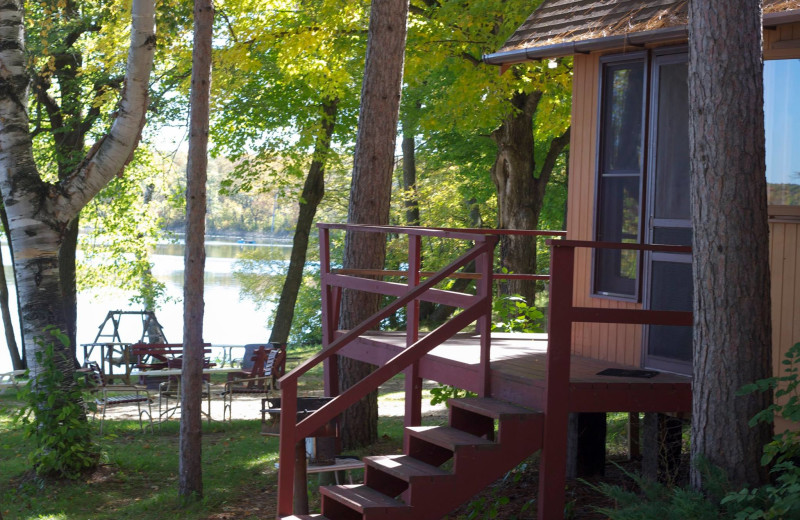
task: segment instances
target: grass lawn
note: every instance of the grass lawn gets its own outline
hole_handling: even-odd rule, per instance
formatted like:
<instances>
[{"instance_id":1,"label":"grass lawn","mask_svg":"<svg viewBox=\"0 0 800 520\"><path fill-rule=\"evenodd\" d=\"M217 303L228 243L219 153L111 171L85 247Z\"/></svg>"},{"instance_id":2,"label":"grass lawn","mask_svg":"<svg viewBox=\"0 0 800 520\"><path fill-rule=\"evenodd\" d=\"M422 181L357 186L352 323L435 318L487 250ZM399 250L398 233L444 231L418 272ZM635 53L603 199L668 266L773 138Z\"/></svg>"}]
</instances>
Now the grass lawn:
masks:
<instances>
[{"instance_id":1,"label":"grass lawn","mask_svg":"<svg viewBox=\"0 0 800 520\"><path fill-rule=\"evenodd\" d=\"M178 495L178 470L179 424L177 420L166 422L152 433L139 430L138 420L106 420L103 437L99 437L99 421L93 421L93 429L103 453L102 463L98 471L78 481L58 482L43 482L33 476L27 457L33 440L24 438L23 429L12 421L12 414L17 404L12 390L0 395L0 516L3 520L22 519L94 520L105 519L224 519L273 518L276 510L278 438L261 436L261 420L235 420L229 423L215 421L210 424L203 422L203 450L202 457L204 498L190 507L181 507ZM350 453L356 455L399 452L402 445L402 417L381 417L379 425L380 442L366 450ZM317 369L304 378L303 391L319 390L322 386L321 370ZM313 349L289 352L297 362L311 354ZM311 476L310 483L312 509L316 500L317 478ZM386 399L396 398L391 388Z\"/></svg>"}]
</instances>

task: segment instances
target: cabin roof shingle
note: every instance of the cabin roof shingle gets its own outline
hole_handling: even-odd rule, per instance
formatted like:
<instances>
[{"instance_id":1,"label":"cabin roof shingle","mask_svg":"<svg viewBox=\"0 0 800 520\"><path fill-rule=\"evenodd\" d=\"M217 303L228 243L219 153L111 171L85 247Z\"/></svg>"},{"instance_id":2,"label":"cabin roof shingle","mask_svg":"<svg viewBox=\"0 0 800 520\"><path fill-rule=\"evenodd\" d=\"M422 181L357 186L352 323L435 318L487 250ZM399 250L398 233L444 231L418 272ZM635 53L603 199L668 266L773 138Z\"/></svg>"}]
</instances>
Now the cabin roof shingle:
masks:
<instances>
[{"instance_id":1,"label":"cabin roof shingle","mask_svg":"<svg viewBox=\"0 0 800 520\"><path fill-rule=\"evenodd\" d=\"M688 0L544 0L540 6L507 41L500 52L572 42L583 41L655 30L682 27L686 26L688 19ZM765 14L800 9L800 0L764 0L763 9Z\"/></svg>"}]
</instances>

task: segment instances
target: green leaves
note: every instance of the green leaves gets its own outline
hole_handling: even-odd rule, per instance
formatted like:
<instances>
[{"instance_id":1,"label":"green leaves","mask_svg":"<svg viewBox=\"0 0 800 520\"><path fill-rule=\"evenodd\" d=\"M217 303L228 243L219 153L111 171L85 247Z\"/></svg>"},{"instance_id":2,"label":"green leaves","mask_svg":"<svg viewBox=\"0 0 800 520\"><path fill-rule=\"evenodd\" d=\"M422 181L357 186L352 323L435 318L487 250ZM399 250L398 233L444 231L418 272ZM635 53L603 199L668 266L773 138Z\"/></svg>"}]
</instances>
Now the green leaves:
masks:
<instances>
[{"instance_id":1,"label":"green leaves","mask_svg":"<svg viewBox=\"0 0 800 520\"><path fill-rule=\"evenodd\" d=\"M67 381L62 367L72 364L64 355L65 349L55 349L55 341L68 348L68 339L58 330L50 327L44 332L52 337L52 341L39 340L36 355L38 371L28 382L20 395L26 403L15 418L25 426L26 436L36 439L36 448L27 455L38 476L74 479L78 478L87 470L95 466L100 456L99 451L92 441L91 428L87 420L83 402L83 392L86 387L84 379L77 377L72 381Z\"/></svg>"}]
</instances>

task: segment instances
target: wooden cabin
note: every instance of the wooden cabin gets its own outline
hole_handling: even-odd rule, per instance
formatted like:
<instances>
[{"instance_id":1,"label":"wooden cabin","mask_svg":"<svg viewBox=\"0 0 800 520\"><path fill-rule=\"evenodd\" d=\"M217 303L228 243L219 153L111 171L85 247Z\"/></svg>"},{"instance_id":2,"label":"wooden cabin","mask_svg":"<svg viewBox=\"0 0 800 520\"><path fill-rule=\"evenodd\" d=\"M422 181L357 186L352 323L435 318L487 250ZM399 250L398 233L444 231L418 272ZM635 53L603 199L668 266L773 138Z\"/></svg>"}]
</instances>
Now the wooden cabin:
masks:
<instances>
[{"instance_id":1,"label":"wooden cabin","mask_svg":"<svg viewBox=\"0 0 800 520\"><path fill-rule=\"evenodd\" d=\"M505 67L521 61L572 56L574 61L572 127L568 207L593 209L568 213L567 239L691 245L689 198L687 56L687 2L670 0L624 1L553 0L544 2L498 53L485 57L487 62ZM786 351L800 339L800 153L796 145L800 140L800 1L764 0L764 74L773 336L773 367L778 376ZM691 310L691 255L644 254L638 266L631 254L584 250L576 259L576 297L583 306L593 301L609 308ZM573 352L589 357L691 375L691 329L634 325L579 324L574 333Z\"/></svg>"},{"instance_id":2,"label":"wooden cabin","mask_svg":"<svg viewBox=\"0 0 800 520\"><path fill-rule=\"evenodd\" d=\"M406 402L404 454L364 458L365 484L321 488L321 519L439 519L538 450L541 480L536 505L539 520L564 517L568 419L571 413L640 412L689 413L691 409L691 229L688 199L688 117L686 0L545 0L501 50L483 60L502 67L525 61L573 56L574 72L567 232L461 230L320 224L323 351L280 379L282 395L278 517L304 518L305 471L303 439L331 434L342 411L398 373L405 373ZM765 74L775 372L784 352L800 337L800 191L798 143L800 132L800 107L792 88L800 78L800 1L764 0ZM491 333L492 281L513 276L549 280L548 334L514 335ZM408 260L403 283L371 278L377 273L336 270L330 263L330 233L386 233L407 238ZM531 240L549 238L551 261L549 276L526 273L492 273L494 249L501 234L527 234ZM421 383L424 378L476 392L477 398L452 401L448 426L421 425ZM343 289L376 292L396 299L353 330L337 330L341 294ZM334 399L315 411L298 409L298 378L321 362L325 365L326 393ZM463 241L465 252L435 274L422 271L419 245L426 239ZM372 363L377 369L345 392L338 389L337 355ZM418 315L420 300L461 308L450 320L431 332L420 334ZM476 279L475 295L444 290L436 284L453 275ZM377 323L404 308L407 330L391 334L374 332ZM467 273L463 268L474 260L477 272Z\"/></svg>"}]
</instances>

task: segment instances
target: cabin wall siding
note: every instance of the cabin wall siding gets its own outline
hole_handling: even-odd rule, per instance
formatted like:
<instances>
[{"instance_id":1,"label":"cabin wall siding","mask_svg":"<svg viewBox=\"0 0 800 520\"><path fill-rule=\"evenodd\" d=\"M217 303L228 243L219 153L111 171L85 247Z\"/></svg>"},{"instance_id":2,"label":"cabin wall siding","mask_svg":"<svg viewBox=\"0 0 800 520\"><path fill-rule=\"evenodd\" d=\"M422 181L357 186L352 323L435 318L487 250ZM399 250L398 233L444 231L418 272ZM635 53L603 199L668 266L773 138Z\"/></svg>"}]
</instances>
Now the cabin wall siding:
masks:
<instances>
[{"instance_id":1,"label":"cabin wall siding","mask_svg":"<svg viewBox=\"0 0 800 520\"><path fill-rule=\"evenodd\" d=\"M800 23L795 23L779 26L774 29L768 29L764 31L764 57L768 59L797 58L800 52L800 48L796 45L800 39ZM785 42L793 42L795 48L786 48L788 44Z\"/></svg>"},{"instance_id":2,"label":"cabin wall siding","mask_svg":"<svg viewBox=\"0 0 800 520\"><path fill-rule=\"evenodd\" d=\"M788 349L800 340L800 270L800 223L788 222L771 222L770 227L770 256L772 308L773 370L777 376L782 372L782 361Z\"/></svg>"},{"instance_id":3,"label":"cabin wall siding","mask_svg":"<svg viewBox=\"0 0 800 520\"><path fill-rule=\"evenodd\" d=\"M575 55L574 60L572 122L569 174L567 235L570 240L594 240L595 182L598 112L599 61L597 55ZM634 366L641 364L641 326L619 324L590 324L578 323L573 326L573 339L572 350L574 354ZM606 308L641 308L641 304L591 297L591 250L578 248L576 254L573 301L580 306L594 306Z\"/></svg>"}]
</instances>

